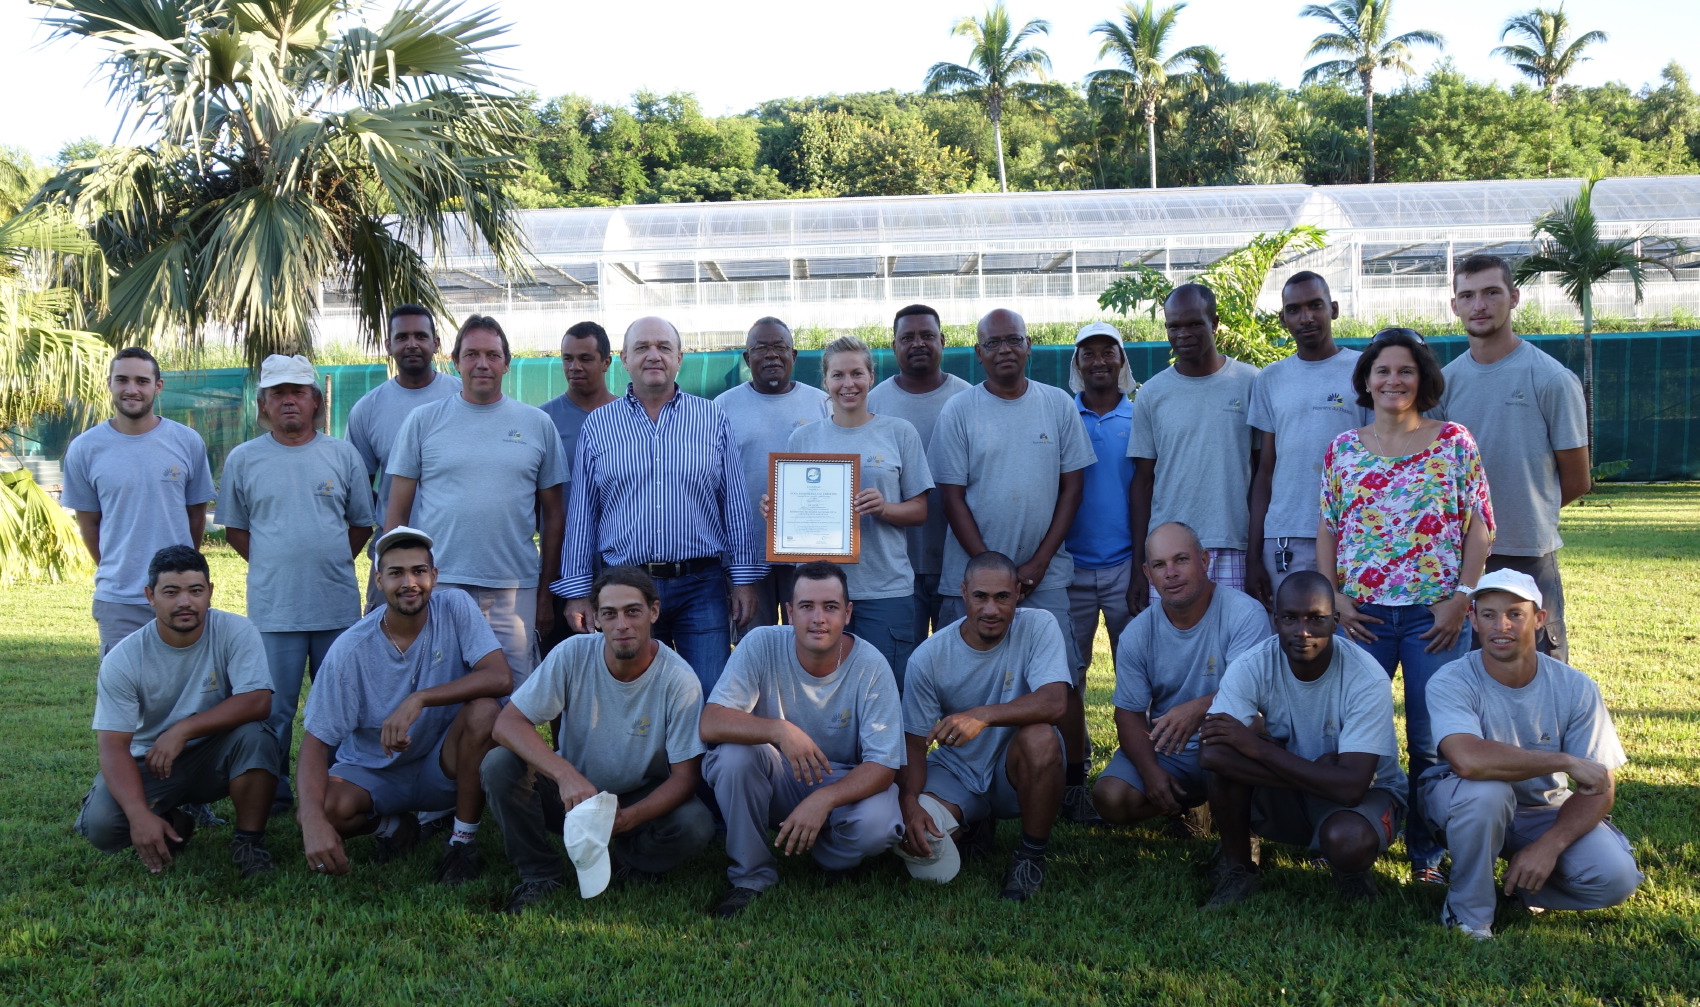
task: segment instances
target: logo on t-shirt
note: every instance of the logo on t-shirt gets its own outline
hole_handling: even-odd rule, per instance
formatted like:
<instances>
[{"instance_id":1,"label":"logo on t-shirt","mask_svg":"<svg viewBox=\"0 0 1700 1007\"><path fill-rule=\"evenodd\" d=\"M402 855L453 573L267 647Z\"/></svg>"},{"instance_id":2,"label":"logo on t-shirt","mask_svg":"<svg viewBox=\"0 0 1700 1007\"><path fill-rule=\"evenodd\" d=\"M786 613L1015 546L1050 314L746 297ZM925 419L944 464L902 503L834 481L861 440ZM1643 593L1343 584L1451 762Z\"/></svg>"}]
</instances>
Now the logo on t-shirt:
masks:
<instances>
[{"instance_id":1,"label":"logo on t-shirt","mask_svg":"<svg viewBox=\"0 0 1700 1007\"><path fill-rule=\"evenodd\" d=\"M202 691L207 693L218 692L220 688L220 683L217 668L209 669L208 674L204 683Z\"/></svg>"},{"instance_id":2,"label":"logo on t-shirt","mask_svg":"<svg viewBox=\"0 0 1700 1007\"><path fill-rule=\"evenodd\" d=\"M524 443L523 433L518 429L510 429L504 437L506 441L514 443Z\"/></svg>"},{"instance_id":3,"label":"logo on t-shirt","mask_svg":"<svg viewBox=\"0 0 1700 1007\"><path fill-rule=\"evenodd\" d=\"M883 454L876 454L866 459L866 464L870 466L877 467L883 466L885 462Z\"/></svg>"},{"instance_id":4,"label":"logo on t-shirt","mask_svg":"<svg viewBox=\"0 0 1700 1007\"><path fill-rule=\"evenodd\" d=\"M1228 401L1224 409L1225 411L1240 412L1244 412L1244 399L1236 397Z\"/></svg>"},{"instance_id":5,"label":"logo on t-shirt","mask_svg":"<svg viewBox=\"0 0 1700 1007\"><path fill-rule=\"evenodd\" d=\"M1040 443L1046 444L1053 443L1047 432L1041 431L1037 437L1037 442Z\"/></svg>"},{"instance_id":6,"label":"logo on t-shirt","mask_svg":"<svg viewBox=\"0 0 1700 1007\"><path fill-rule=\"evenodd\" d=\"M1205 669L1202 673L1206 676L1215 676L1217 673L1217 658L1213 655L1207 658Z\"/></svg>"},{"instance_id":7,"label":"logo on t-shirt","mask_svg":"<svg viewBox=\"0 0 1700 1007\"><path fill-rule=\"evenodd\" d=\"M652 721L650 717L646 715L640 717L629 732L631 736L638 737L647 737L651 728Z\"/></svg>"},{"instance_id":8,"label":"logo on t-shirt","mask_svg":"<svg viewBox=\"0 0 1700 1007\"><path fill-rule=\"evenodd\" d=\"M443 659L442 650L438 649L433 651L433 664L442 663Z\"/></svg>"},{"instance_id":9,"label":"logo on t-shirt","mask_svg":"<svg viewBox=\"0 0 1700 1007\"><path fill-rule=\"evenodd\" d=\"M183 470L179 465L171 464L166 467L162 477L162 481L170 483L178 483L182 481L183 474Z\"/></svg>"},{"instance_id":10,"label":"logo on t-shirt","mask_svg":"<svg viewBox=\"0 0 1700 1007\"><path fill-rule=\"evenodd\" d=\"M1521 389L1516 389L1511 392L1505 403L1509 405L1526 407L1528 405L1525 392Z\"/></svg>"},{"instance_id":11,"label":"logo on t-shirt","mask_svg":"<svg viewBox=\"0 0 1700 1007\"><path fill-rule=\"evenodd\" d=\"M1328 406L1335 408L1343 408L1345 403L1344 396L1336 391L1325 396Z\"/></svg>"},{"instance_id":12,"label":"logo on t-shirt","mask_svg":"<svg viewBox=\"0 0 1700 1007\"><path fill-rule=\"evenodd\" d=\"M1331 738L1337 736L1339 732L1339 725L1335 718L1331 717L1326 719L1322 729L1323 736Z\"/></svg>"},{"instance_id":13,"label":"logo on t-shirt","mask_svg":"<svg viewBox=\"0 0 1700 1007\"><path fill-rule=\"evenodd\" d=\"M1002 692L1006 694L1013 690L1015 679L1015 674L1013 670L1007 670L1003 673Z\"/></svg>"},{"instance_id":14,"label":"logo on t-shirt","mask_svg":"<svg viewBox=\"0 0 1700 1007\"><path fill-rule=\"evenodd\" d=\"M336 486L332 479L327 478L320 481L314 490L314 495L323 496L327 497L336 495Z\"/></svg>"},{"instance_id":15,"label":"logo on t-shirt","mask_svg":"<svg viewBox=\"0 0 1700 1007\"><path fill-rule=\"evenodd\" d=\"M829 727L836 729L844 729L849 727L852 719L852 710L847 707L842 709L835 715L834 715L829 723Z\"/></svg>"}]
</instances>

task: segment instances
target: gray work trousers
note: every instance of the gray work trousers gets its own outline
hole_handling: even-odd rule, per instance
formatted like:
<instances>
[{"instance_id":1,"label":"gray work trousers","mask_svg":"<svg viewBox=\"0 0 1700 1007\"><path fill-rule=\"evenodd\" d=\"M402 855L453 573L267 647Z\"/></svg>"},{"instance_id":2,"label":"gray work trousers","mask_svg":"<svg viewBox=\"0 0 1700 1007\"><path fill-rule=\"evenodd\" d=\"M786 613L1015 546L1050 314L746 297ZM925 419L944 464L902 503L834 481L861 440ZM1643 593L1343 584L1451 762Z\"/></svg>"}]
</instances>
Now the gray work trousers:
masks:
<instances>
[{"instance_id":1,"label":"gray work trousers","mask_svg":"<svg viewBox=\"0 0 1700 1007\"><path fill-rule=\"evenodd\" d=\"M1491 928L1497 903L1495 876L1496 859L1509 858L1542 836L1555 822L1561 806L1518 806L1512 784L1501 781L1473 781L1448 774L1422 781L1424 810L1452 856L1452 875L1442 919L1476 928ZM1518 892L1529 907L1559 910L1585 910L1616 906L1629 898L1643 878L1635 864L1628 839L1607 819L1561 853L1548 880L1539 892Z\"/></svg>"},{"instance_id":2,"label":"gray work trousers","mask_svg":"<svg viewBox=\"0 0 1700 1007\"><path fill-rule=\"evenodd\" d=\"M561 836L564 806L555 783L533 770L522 758L503 746L489 752L481 765L481 777L487 800L501 832L506 855L523 882L562 879L565 870ZM715 831L712 815L702 801L693 796L676 808L612 839L609 850L614 864L650 874L663 874L703 850L712 839ZM647 787L618 796L623 807L646 797L653 787Z\"/></svg>"},{"instance_id":3,"label":"gray work trousers","mask_svg":"<svg viewBox=\"0 0 1700 1007\"><path fill-rule=\"evenodd\" d=\"M95 599L92 603L92 615L97 624L100 642L99 656L103 658L120 642L140 628L153 622L156 616L152 606L111 602Z\"/></svg>"},{"instance_id":4,"label":"gray work trousers","mask_svg":"<svg viewBox=\"0 0 1700 1007\"><path fill-rule=\"evenodd\" d=\"M855 767L834 763L829 777L815 785L797 781L782 754L772 745L753 746L724 743L707 753L703 768L726 823L726 849L732 861L726 875L733 886L765 891L779 880L770 834L804 798L817 789L840 781ZM866 858L883 852L901 841L904 831L897 795L895 783L882 792L832 810L811 851L818 865L831 871L854 868Z\"/></svg>"}]
</instances>

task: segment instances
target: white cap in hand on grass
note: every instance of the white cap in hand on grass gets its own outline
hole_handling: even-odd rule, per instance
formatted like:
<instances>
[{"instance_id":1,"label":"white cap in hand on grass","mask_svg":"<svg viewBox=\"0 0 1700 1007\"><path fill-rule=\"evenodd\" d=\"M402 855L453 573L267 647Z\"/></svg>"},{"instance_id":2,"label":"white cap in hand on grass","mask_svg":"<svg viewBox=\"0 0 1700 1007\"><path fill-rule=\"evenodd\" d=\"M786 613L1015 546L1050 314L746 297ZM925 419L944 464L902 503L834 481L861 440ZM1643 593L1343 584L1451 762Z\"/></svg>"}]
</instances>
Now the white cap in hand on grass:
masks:
<instances>
[{"instance_id":1,"label":"white cap in hand on grass","mask_svg":"<svg viewBox=\"0 0 1700 1007\"><path fill-rule=\"evenodd\" d=\"M613 826L619 805L616 795L603 791L578 804L566 814L563 824L563 840L578 877L581 898L588 899L601 894L607 887L611 878L611 858L608 850Z\"/></svg>"}]
</instances>

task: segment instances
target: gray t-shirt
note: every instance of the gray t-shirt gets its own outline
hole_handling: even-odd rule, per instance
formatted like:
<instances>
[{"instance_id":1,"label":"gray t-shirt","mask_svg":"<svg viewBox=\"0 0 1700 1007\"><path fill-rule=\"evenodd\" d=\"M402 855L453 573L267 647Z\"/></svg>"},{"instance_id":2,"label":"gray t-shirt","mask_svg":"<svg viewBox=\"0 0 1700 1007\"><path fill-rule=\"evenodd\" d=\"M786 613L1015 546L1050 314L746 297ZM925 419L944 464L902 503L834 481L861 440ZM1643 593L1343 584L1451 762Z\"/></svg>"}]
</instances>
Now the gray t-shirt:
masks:
<instances>
[{"instance_id":1,"label":"gray t-shirt","mask_svg":"<svg viewBox=\"0 0 1700 1007\"><path fill-rule=\"evenodd\" d=\"M570 471L578 437L585 420L590 414L590 410L586 410L570 400L565 393L545 402L539 407L555 424L561 443L563 456Z\"/></svg>"},{"instance_id":2,"label":"gray t-shirt","mask_svg":"<svg viewBox=\"0 0 1700 1007\"><path fill-rule=\"evenodd\" d=\"M389 639L381 625L388 606L379 606L338 637L327 653L308 697L303 728L334 749L336 762L373 769L400 766L432 755L460 710L460 704L425 708L410 730L409 747L392 758L384 754L381 739L382 722L413 692L439 686L463 677L483 657L501 649L474 600L463 590L439 587L428 600L429 615L426 625L404 655Z\"/></svg>"},{"instance_id":3,"label":"gray t-shirt","mask_svg":"<svg viewBox=\"0 0 1700 1007\"><path fill-rule=\"evenodd\" d=\"M747 381L716 396L713 401L724 413L730 422L738 447L752 511L760 524L759 500L768 490L768 454L785 451L790 435L800 427L829 417L830 411L827 394L820 389L797 381L788 392L776 395L760 393Z\"/></svg>"},{"instance_id":4,"label":"gray t-shirt","mask_svg":"<svg viewBox=\"0 0 1700 1007\"><path fill-rule=\"evenodd\" d=\"M1378 759L1371 787L1391 792L1404 802L1408 789L1406 776L1399 765L1391 684L1386 673L1364 649L1336 638L1328 670L1314 682L1302 682L1293 674L1278 637L1271 636L1229 664L1209 713L1226 713L1249 725L1259 712L1265 717L1267 734L1296 756L1313 761L1328 754L1347 753L1372 754Z\"/></svg>"},{"instance_id":5,"label":"gray t-shirt","mask_svg":"<svg viewBox=\"0 0 1700 1007\"><path fill-rule=\"evenodd\" d=\"M92 730L132 733L129 753L138 759L146 755L162 733L181 720L208 710L234 695L274 689L260 634L244 616L209 608L201 637L189 647L177 648L161 639L156 622L148 623L115 646L100 663ZM203 742L205 738L189 742L190 748Z\"/></svg>"},{"instance_id":6,"label":"gray t-shirt","mask_svg":"<svg viewBox=\"0 0 1700 1007\"><path fill-rule=\"evenodd\" d=\"M876 414L895 416L908 421L914 426L924 445L929 451L937 421L945 403L956 395L973 387L970 383L946 371L943 383L935 390L921 394L911 394L898 387L895 377L886 379L868 392L867 407ZM936 492L928 497L928 515L926 524L905 529L911 567L917 575L938 574L941 570L947 526L942 501Z\"/></svg>"},{"instance_id":7,"label":"gray t-shirt","mask_svg":"<svg viewBox=\"0 0 1700 1007\"><path fill-rule=\"evenodd\" d=\"M696 758L706 750L698 732L702 701L700 684L691 668L676 652L661 643L649 667L635 680L625 683L614 678L606 664L603 633L575 635L557 646L512 697L512 704L535 725L563 716L558 753L600 790L623 795L663 781L670 774L670 765Z\"/></svg>"},{"instance_id":8,"label":"gray t-shirt","mask_svg":"<svg viewBox=\"0 0 1700 1007\"><path fill-rule=\"evenodd\" d=\"M1218 584L1202 620L1187 630L1176 629L1162 605L1149 605L1124 629L1116 648L1116 682L1112 704L1120 709L1147 714L1153 721L1176 706L1217 692L1223 671L1238 657L1271 635L1268 615L1259 602L1243 592ZM1188 751L1198 746L1196 733L1187 742Z\"/></svg>"},{"instance_id":9,"label":"gray t-shirt","mask_svg":"<svg viewBox=\"0 0 1700 1007\"><path fill-rule=\"evenodd\" d=\"M395 438L408 414L416 407L460 394L462 383L457 376L434 372L432 381L421 389L407 389L392 379L368 391L350 408L345 437L359 452L369 477L377 477L377 485L374 526L381 524L387 508L391 478L386 466Z\"/></svg>"},{"instance_id":10,"label":"gray t-shirt","mask_svg":"<svg viewBox=\"0 0 1700 1007\"><path fill-rule=\"evenodd\" d=\"M919 645L909 659L903 698L903 731L924 738L943 717L977 707L1011 702L1054 682L1072 686L1073 678L1066 656L1062 632L1052 614L1040 609L1017 609L1004 638L989 651L972 649L962 638L960 619L944 627ZM977 794L990 792L998 765L1018 727L993 725L962 746L938 746L927 759L943 767Z\"/></svg>"},{"instance_id":11,"label":"gray t-shirt","mask_svg":"<svg viewBox=\"0 0 1700 1007\"><path fill-rule=\"evenodd\" d=\"M204 442L195 430L162 416L150 432L138 435L120 434L108 421L91 428L72 440L63 459L61 504L76 511L100 513L100 563L95 574L94 600L133 605L144 605L148 566L157 551L171 545L197 545L190 540L187 507L213 500L214 488Z\"/></svg>"},{"instance_id":12,"label":"gray t-shirt","mask_svg":"<svg viewBox=\"0 0 1700 1007\"><path fill-rule=\"evenodd\" d=\"M1486 671L1479 650L1444 666L1435 673L1426 690L1435 750L1427 753L1436 765L1424 773L1425 779L1451 771L1438 749L1438 743L1450 735L1463 734L1531 751L1562 753L1592 760L1614 770L1628 762L1596 683L1580 671L1546 655L1537 655L1537 675L1525 686L1514 689L1499 682ZM1511 783L1520 806L1559 805L1571 795L1566 774L1549 774Z\"/></svg>"},{"instance_id":13,"label":"gray t-shirt","mask_svg":"<svg viewBox=\"0 0 1700 1007\"><path fill-rule=\"evenodd\" d=\"M1582 385L1573 373L1533 344L1525 341L1504 358L1491 365L1480 364L1466 351L1444 367L1445 389L1438 408L1441 418L1466 426L1476 441L1489 487L1496 527L1491 553L1506 556L1541 556L1563 547L1558 529L1562 495L1555 452L1588 446L1588 434Z\"/></svg>"},{"instance_id":14,"label":"gray t-shirt","mask_svg":"<svg viewBox=\"0 0 1700 1007\"><path fill-rule=\"evenodd\" d=\"M505 396L488 405L473 404L459 395L420 407L410 414L398 434L389 465L392 475L419 480L409 524L431 534L436 543L435 555L440 581L494 588L531 588L537 586L541 562L533 540L539 521L536 493L562 484L569 476L555 426L541 410Z\"/></svg>"},{"instance_id":15,"label":"gray t-shirt","mask_svg":"<svg viewBox=\"0 0 1700 1007\"><path fill-rule=\"evenodd\" d=\"M296 632L345 628L361 618L362 600L348 543L348 528L372 528L374 520L369 479L357 450L348 443L320 433L303 446L285 446L268 433L234 447L225 464L216 516L228 527L247 530L251 535L247 581L247 615L261 632Z\"/></svg>"},{"instance_id":16,"label":"gray t-shirt","mask_svg":"<svg viewBox=\"0 0 1700 1007\"><path fill-rule=\"evenodd\" d=\"M1092 466L1097 459L1071 396L1059 389L1030 380L1024 395L1011 401L997 397L981 384L950 400L941 413L928 453L934 482L966 487L966 501L987 548L1006 554L1019 565L1032 556L1048 530L1056 510L1060 475ZM948 531L938 592L943 596L958 597L968 557L952 530ZM1066 588L1073 578L1073 558L1060 546L1035 590Z\"/></svg>"},{"instance_id":17,"label":"gray t-shirt","mask_svg":"<svg viewBox=\"0 0 1700 1007\"><path fill-rule=\"evenodd\" d=\"M1155 375L1140 388L1134 400L1128 456L1155 460L1150 529L1171 521L1184 521L1196 531L1204 548L1248 549L1251 426L1246 422L1256 368L1230 357L1218 371L1206 377L1184 377L1171 366ZM1320 481L1314 495L1320 496Z\"/></svg>"},{"instance_id":18,"label":"gray t-shirt","mask_svg":"<svg viewBox=\"0 0 1700 1007\"><path fill-rule=\"evenodd\" d=\"M860 427L841 427L828 418L797 429L790 436L786 451L805 453L845 453L861 455L860 476L861 489L878 489L887 501L902 502L934 487L921 437L907 421L889 415L875 415ZM897 527L869 514L860 518L860 561L844 566L851 600L901 598L912 596L914 587L904 528Z\"/></svg>"},{"instance_id":19,"label":"gray t-shirt","mask_svg":"<svg viewBox=\"0 0 1700 1007\"><path fill-rule=\"evenodd\" d=\"M1275 434L1276 458L1269 504L1264 523L1264 536L1315 539L1320 519L1320 497L1324 456L1335 436L1368 423L1373 414L1357 405L1351 377L1361 352L1343 347L1326 360L1306 361L1293 354L1258 371L1252 385L1251 406L1247 421L1254 430Z\"/></svg>"},{"instance_id":20,"label":"gray t-shirt","mask_svg":"<svg viewBox=\"0 0 1700 1007\"><path fill-rule=\"evenodd\" d=\"M804 671L795 654L795 630L788 625L752 629L735 649L707 702L771 719L782 719L802 729L833 764L854 766L869 761L897 770L903 766L905 749L900 726L901 711L895 679L885 659L871 644L846 634L845 639L855 641L836 670L820 679Z\"/></svg>"}]
</instances>

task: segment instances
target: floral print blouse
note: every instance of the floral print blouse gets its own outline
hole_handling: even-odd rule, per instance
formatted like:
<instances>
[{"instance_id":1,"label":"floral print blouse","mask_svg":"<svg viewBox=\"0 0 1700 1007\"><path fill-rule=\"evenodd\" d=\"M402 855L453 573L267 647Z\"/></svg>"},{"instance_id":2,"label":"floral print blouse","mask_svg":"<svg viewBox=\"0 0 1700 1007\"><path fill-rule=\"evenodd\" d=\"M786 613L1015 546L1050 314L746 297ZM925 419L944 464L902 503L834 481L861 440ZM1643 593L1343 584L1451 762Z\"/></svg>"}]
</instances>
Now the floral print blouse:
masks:
<instances>
[{"instance_id":1,"label":"floral print blouse","mask_svg":"<svg viewBox=\"0 0 1700 1007\"><path fill-rule=\"evenodd\" d=\"M1323 520L1337 536L1337 575L1341 591L1356 602L1395 606L1436 603L1449 597L1459 584L1463 547L1472 512L1479 515L1492 535L1494 526L1488 486L1477 446L1469 431L1457 423L1444 423L1437 437L1421 451L1402 457L1384 457L1368 449L1355 429L1335 438L1325 454L1321 501Z\"/></svg>"}]
</instances>

